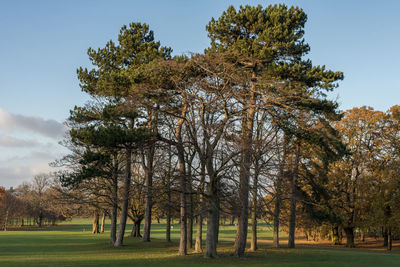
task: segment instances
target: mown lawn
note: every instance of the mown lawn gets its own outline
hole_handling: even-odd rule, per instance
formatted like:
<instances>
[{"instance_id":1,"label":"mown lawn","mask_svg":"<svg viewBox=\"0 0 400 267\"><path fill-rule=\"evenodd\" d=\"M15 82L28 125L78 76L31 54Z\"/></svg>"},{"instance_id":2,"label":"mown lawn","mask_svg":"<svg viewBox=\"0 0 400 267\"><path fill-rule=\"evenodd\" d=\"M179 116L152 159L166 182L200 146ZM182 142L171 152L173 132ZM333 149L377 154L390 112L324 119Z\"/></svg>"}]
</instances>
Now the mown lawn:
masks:
<instances>
[{"instance_id":1,"label":"mown lawn","mask_svg":"<svg viewBox=\"0 0 400 267\"><path fill-rule=\"evenodd\" d=\"M286 248L275 249L271 247L272 232L267 226L260 226L260 249L256 253L248 252L246 258L238 259L232 256L233 248L233 241L235 230L233 226L222 226L220 232L219 259L205 259L202 254L197 254L190 251L189 255L185 257L176 256L178 243L179 226L175 225L172 232L173 242L169 244L163 240L165 235L165 225L152 225L152 242L144 243L137 239L126 237L124 247L118 248L111 247L108 243L108 233L97 235L91 234L89 221L80 219L72 222L65 226L53 227L38 231L9 231L0 233L0 266L187 266L200 266L206 264L210 266L315 266L386 266L400 266L400 251L387 252L364 249L349 249L300 245L295 249L290 250Z\"/></svg>"}]
</instances>

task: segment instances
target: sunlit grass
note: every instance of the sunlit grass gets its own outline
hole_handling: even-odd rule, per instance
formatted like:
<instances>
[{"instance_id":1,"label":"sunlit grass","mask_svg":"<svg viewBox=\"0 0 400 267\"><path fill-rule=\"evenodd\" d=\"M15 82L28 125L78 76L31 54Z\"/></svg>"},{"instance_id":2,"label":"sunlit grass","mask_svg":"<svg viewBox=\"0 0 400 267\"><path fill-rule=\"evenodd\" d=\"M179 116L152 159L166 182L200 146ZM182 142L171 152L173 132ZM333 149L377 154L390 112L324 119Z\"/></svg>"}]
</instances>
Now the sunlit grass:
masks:
<instances>
[{"instance_id":1,"label":"sunlit grass","mask_svg":"<svg viewBox=\"0 0 400 267\"><path fill-rule=\"evenodd\" d=\"M189 250L189 255L185 257L177 257L177 252L179 233L179 225L175 224L172 233L173 243L165 242L165 224L152 224L152 242L144 243L137 239L128 237L128 232L125 241L125 247L115 248L109 245L109 234L107 225L106 233L95 235L91 234L91 219L75 219L64 226L50 227L40 231L9 231L0 233L0 266L197 266L207 264L211 266L330 266L400 266L400 255L397 251L389 253L366 250L322 247L299 247L295 249L289 249L285 248L275 249L271 247L272 233L270 227L262 224L259 228L260 249L256 252L248 252L246 258L238 259L233 256L233 239L235 235L235 226L221 226L220 232L219 259L205 259L202 255ZM129 232L132 225L128 225L128 230Z\"/></svg>"}]
</instances>

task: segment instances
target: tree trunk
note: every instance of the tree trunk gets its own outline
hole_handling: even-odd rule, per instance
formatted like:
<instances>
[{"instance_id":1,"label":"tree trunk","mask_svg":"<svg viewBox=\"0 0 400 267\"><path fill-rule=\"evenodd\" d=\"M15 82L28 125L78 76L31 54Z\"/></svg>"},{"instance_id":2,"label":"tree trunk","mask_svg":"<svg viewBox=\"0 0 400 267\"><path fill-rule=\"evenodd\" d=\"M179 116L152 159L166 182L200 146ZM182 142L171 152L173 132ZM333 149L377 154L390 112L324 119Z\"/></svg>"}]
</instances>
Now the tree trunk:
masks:
<instances>
[{"instance_id":1,"label":"tree trunk","mask_svg":"<svg viewBox=\"0 0 400 267\"><path fill-rule=\"evenodd\" d=\"M388 229L388 241L387 250L390 251L392 250L392 241L393 239L392 234L392 230L390 226Z\"/></svg>"},{"instance_id":2,"label":"tree trunk","mask_svg":"<svg viewBox=\"0 0 400 267\"><path fill-rule=\"evenodd\" d=\"M93 214L92 232L94 234L100 233L99 226L99 214L97 210L95 210Z\"/></svg>"},{"instance_id":3,"label":"tree trunk","mask_svg":"<svg viewBox=\"0 0 400 267\"><path fill-rule=\"evenodd\" d=\"M219 221L218 216L218 207L217 198L212 196L212 194L208 197L210 198L208 214L207 221L206 247L206 250L205 257L212 258L218 257L217 256L217 246L218 238L217 240L218 232L217 234L218 229L218 225ZM211 190L215 190L216 189L210 188ZM213 183L209 183L212 188L211 184Z\"/></svg>"},{"instance_id":4,"label":"tree trunk","mask_svg":"<svg viewBox=\"0 0 400 267\"><path fill-rule=\"evenodd\" d=\"M291 181L291 190L290 209L289 228L288 247L290 248L294 248L295 246L295 240L296 218L296 186L297 182L299 165L300 157L300 144L296 144L296 156L294 169Z\"/></svg>"},{"instance_id":5,"label":"tree trunk","mask_svg":"<svg viewBox=\"0 0 400 267\"><path fill-rule=\"evenodd\" d=\"M105 223L105 212L103 211L102 215L101 224L100 233L104 233Z\"/></svg>"},{"instance_id":6,"label":"tree trunk","mask_svg":"<svg viewBox=\"0 0 400 267\"><path fill-rule=\"evenodd\" d=\"M289 229L288 246L290 248L294 248L295 246L295 228L296 210L296 200L293 195L291 198L290 205L290 212L289 225Z\"/></svg>"},{"instance_id":7,"label":"tree trunk","mask_svg":"<svg viewBox=\"0 0 400 267\"><path fill-rule=\"evenodd\" d=\"M130 194L131 176L131 154L132 152L130 148L126 148L126 157L125 176L122 195L122 204L120 222L117 239L116 238L115 246L122 246L125 232L127 218L128 212L128 207Z\"/></svg>"},{"instance_id":8,"label":"tree trunk","mask_svg":"<svg viewBox=\"0 0 400 267\"><path fill-rule=\"evenodd\" d=\"M38 227L41 228L42 226L43 218L43 214L41 210L39 212L38 223Z\"/></svg>"},{"instance_id":9,"label":"tree trunk","mask_svg":"<svg viewBox=\"0 0 400 267\"><path fill-rule=\"evenodd\" d=\"M117 216L118 208L118 173L119 163L117 159L117 155L115 152L114 157L114 164L113 176L112 181L113 179L112 190L112 208L111 217L110 236L110 242L113 246L114 245L116 241Z\"/></svg>"},{"instance_id":10,"label":"tree trunk","mask_svg":"<svg viewBox=\"0 0 400 267\"><path fill-rule=\"evenodd\" d=\"M4 224L4 231L7 231L7 227L8 221L9 212L7 208Z\"/></svg>"},{"instance_id":11,"label":"tree trunk","mask_svg":"<svg viewBox=\"0 0 400 267\"><path fill-rule=\"evenodd\" d=\"M142 237L140 233L141 219L138 219L133 221L133 227L131 233L131 235L129 236L134 237L140 238Z\"/></svg>"},{"instance_id":12,"label":"tree trunk","mask_svg":"<svg viewBox=\"0 0 400 267\"><path fill-rule=\"evenodd\" d=\"M186 197L187 187L185 161L185 153L183 144L182 133L182 128L184 121L185 116L186 118L187 108L188 106L186 102L182 110L181 116L178 120L176 128L176 133L177 143L176 145L178 157L179 171L180 198L180 239L179 250L178 255L187 255L187 208Z\"/></svg>"},{"instance_id":13,"label":"tree trunk","mask_svg":"<svg viewBox=\"0 0 400 267\"><path fill-rule=\"evenodd\" d=\"M203 217L201 213L198 215L197 222L196 238L195 241L195 251L197 252L201 252L203 251L202 246L202 235Z\"/></svg>"},{"instance_id":14,"label":"tree trunk","mask_svg":"<svg viewBox=\"0 0 400 267\"><path fill-rule=\"evenodd\" d=\"M279 235L280 217L280 211L281 201L280 190L279 192L277 188L276 194L276 198L275 203L274 213L273 238L273 247L278 248L279 248ZM280 187L280 183L279 181L279 185Z\"/></svg>"},{"instance_id":15,"label":"tree trunk","mask_svg":"<svg viewBox=\"0 0 400 267\"><path fill-rule=\"evenodd\" d=\"M352 248L355 247L354 240L354 227L344 227L344 229L346 236L346 247Z\"/></svg>"},{"instance_id":16,"label":"tree trunk","mask_svg":"<svg viewBox=\"0 0 400 267\"><path fill-rule=\"evenodd\" d=\"M340 243L339 231L339 227L338 226L334 226L332 229L332 237L333 245L340 245L341 241Z\"/></svg>"},{"instance_id":17,"label":"tree trunk","mask_svg":"<svg viewBox=\"0 0 400 267\"><path fill-rule=\"evenodd\" d=\"M154 148L154 144L152 144L150 148L148 150L146 160L147 158L147 163L145 168L146 172L146 178L145 182L146 192L145 212L144 219L144 226L142 242L149 242L150 240L151 217L152 203L152 191L153 169Z\"/></svg>"},{"instance_id":18,"label":"tree trunk","mask_svg":"<svg viewBox=\"0 0 400 267\"><path fill-rule=\"evenodd\" d=\"M170 238L171 234L170 236L171 230L171 214L170 207L167 208L166 223L166 240L167 242L171 242L171 236Z\"/></svg>"},{"instance_id":19,"label":"tree trunk","mask_svg":"<svg viewBox=\"0 0 400 267\"><path fill-rule=\"evenodd\" d=\"M248 205L249 187L250 171L252 160L252 150L253 134L254 118L256 111L256 84L252 82L249 102L247 105L247 113L242 116L242 132L241 155L240 164L239 185L240 213L239 211L238 226L237 241L235 244L235 256L239 257L243 257L245 251L247 239L248 217ZM256 79L255 69L252 74L252 80Z\"/></svg>"},{"instance_id":20,"label":"tree trunk","mask_svg":"<svg viewBox=\"0 0 400 267\"><path fill-rule=\"evenodd\" d=\"M382 230L383 239L384 243L383 246L386 247L388 246L388 232L386 227L383 227Z\"/></svg>"},{"instance_id":21,"label":"tree trunk","mask_svg":"<svg viewBox=\"0 0 400 267\"><path fill-rule=\"evenodd\" d=\"M179 255L187 255L187 214L186 191L186 175L184 159L184 155L183 146L178 153L181 155L177 158L179 158L180 174L180 191L181 189L180 196L180 236Z\"/></svg>"},{"instance_id":22,"label":"tree trunk","mask_svg":"<svg viewBox=\"0 0 400 267\"><path fill-rule=\"evenodd\" d=\"M193 203L192 180L190 168L189 171L188 176L189 180L187 184L189 193L188 204L188 225L187 238L188 248L192 249L193 247L193 222L194 218L193 213ZM188 168L191 166L192 158L189 163Z\"/></svg>"},{"instance_id":23,"label":"tree trunk","mask_svg":"<svg viewBox=\"0 0 400 267\"><path fill-rule=\"evenodd\" d=\"M187 234L188 232L187 240L188 244L188 248L192 249L193 247L193 212L192 201L188 201L190 202L188 211L189 210L188 230ZM190 198L188 199L191 199L191 195Z\"/></svg>"},{"instance_id":24,"label":"tree trunk","mask_svg":"<svg viewBox=\"0 0 400 267\"><path fill-rule=\"evenodd\" d=\"M252 214L252 233L251 246L250 250L252 251L256 251L258 249L257 242L257 207L258 181L258 173L255 173L254 177L253 190L253 196L252 203L253 201Z\"/></svg>"},{"instance_id":25,"label":"tree trunk","mask_svg":"<svg viewBox=\"0 0 400 267\"><path fill-rule=\"evenodd\" d=\"M195 250L197 252L201 252L203 251L202 246L202 234L203 222L204 202L203 197L205 182L205 164L203 160L201 163L200 182L198 196L199 210L199 214L197 218L197 229L196 233Z\"/></svg>"}]
</instances>

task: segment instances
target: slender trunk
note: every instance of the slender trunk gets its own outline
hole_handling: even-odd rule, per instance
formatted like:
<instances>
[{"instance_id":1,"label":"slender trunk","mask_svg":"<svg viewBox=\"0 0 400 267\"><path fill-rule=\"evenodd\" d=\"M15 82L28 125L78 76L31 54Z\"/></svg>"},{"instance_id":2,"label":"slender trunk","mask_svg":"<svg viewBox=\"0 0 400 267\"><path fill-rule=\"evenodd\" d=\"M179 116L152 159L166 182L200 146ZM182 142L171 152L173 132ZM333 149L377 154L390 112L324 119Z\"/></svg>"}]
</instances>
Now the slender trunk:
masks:
<instances>
[{"instance_id":1,"label":"slender trunk","mask_svg":"<svg viewBox=\"0 0 400 267\"><path fill-rule=\"evenodd\" d=\"M187 185L188 185L189 196L188 199L188 223L187 238L188 248L192 249L193 247L193 200L192 187L192 183L191 174L189 170L189 174L188 176L189 180ZM190 168L190 166L187 167Z\"/></svg>"},{"instance_id":2,"label":"slender trunk","mask_svg":"<svg viewBox=\"0 0 400 267\"><path fill-rule=\"evenodd\" d=\"M193 214L192 201L189 201L189 209L188 232L187 240L188 244L188 248L192 249L193 247ZM190 200L192 199L190 195Z\"/></svg>"},{"instance_id":3,"label":"slender trunk","mask_svg":"<svg viewBox=\"0 0 400 267\"><path fill-rule=\"evenodd\" d=\"M334 226L332 229L332 237L333 245L340 245L341 241L340 243L339 231L339 227L338 226Z\"/></svg>"},{"instance_id":4,"label":"slender trunk","mask_svg":"<svg viewBox=\"0 0 400 267\"><path fill-rule=\"evenodd\" d=\"M278 248L279 246L279 237L280 217L280 212L281 202L280 189L280 185L281 183L279 178L278 183L278 185L276 193L276 197L274 210L273 235L273 247Z\"/></svg>"},{"instance_id":5,"label":"slender trunk","mask_svg":"<svg viewBox=\"0 0 400 267\"><path fill-rule=\"evenodd\" d=\"M38 226L40 229L42 226L43 218L43 214L41 210L39 211Z\"/></svg>"},{"instance_id":6,"label":"slender trunk","mask_svg":"<svg viewBox=\"0 0 400 267\"><path fill-rule=\"evenodd\" d=\"M103 211L102 215L101 224L100 233L104 233L105 223L105 212Z\"/></svg>"},{"instance_id":7,"label":"slender trunk","mask_svg":"<svg viewBox=\"0 0 400 267\"><path fill-rule=\"evenodd\" d=\"M273 236L273 247L278 248L279 248L279 239L280 223L281 201L282 203L281 191L281 187L282 181L284 177L284 172L286 159L287 149L287 138L285 134L283 142L283 154L279 164L279 174L276 181L275 186L275 195L276 201L275 199L274 215Z\"/></svg>"},{"instance_id":8,"label":"slender trunk","mask_svg":"<svg viewBox=\"0 0 400 267\"><path fill-rule=\"evenodd\" d=\"M217 249L219 226L219 187L218 178L214 170L213 162L212 157L208 156L206 160L206 166L208 174L210 180L207 191L208 208L207 221L206 247L205 257L212 258L217 257Z\"/></svg>"},{"instance_id":9,"label":"slender trunk","mask_svg":"<svg viewBox=\"0 0 400 267\"><path fill-rule=\"evenodd\" d=\"M388 246L388 231L386 227L384 227L383 230L383 234L384 242L383 246L386 247Z\"/></svg>"},{"instance_id":10,"label":"slender trunk","mask_svg":"<svg viewBox=\"0 0 400 267\"><path fill-rule=\"evenodd\" d=\"M199 210L199 214L197 218L197 229L196 233L195 250L197 252L201 252L203 251L202 246L202 237L203 219L204 205L203 200L203 196L205 180L205 167L204 160L201 164L200 181L199 191L198 194Z\"/></svg>"},{"instance_id":11,"label":"slender trunk","mask_svg":"<svg viewBox=\"0 0 400 267\"><path fill-rule=\"evenodd\" d=\"M178 158L179 158L180 178L180 232L180 236L179 255L187 255L187 217L186 184L186 175L184 159L184 155L183 146L178 153L180 154Z\"/></svg>"},{"instance_id":12,"label":"slender trunk","mask_svg":"<svg viewBox=\"0 0 400 267\"><path fill-rule=\"evenodd\" d=\"M385 230L387 238L386 237L387 241L386 240L387 245L386 246L388 251L390 251L392 248L392 229L390 225L385 227ZM391 208L388 204L385 208L385 213L384 211L385 218L387 221L387 223L390 219L391 215Z\"/></svg>"},{"instance_id":13,"label":"slender trunk","mask_svg":"<svg viewBox=\"0 0 400 267\"><path fill-rule=\"evenodd\" d=\"M365 242L365 232L362 228L360 235L360 240L363 242Z\"/></svg>"},{"instance_id":14,"label":"slender trunk","mask_svg":"<svg viewBox=\"0 0 400 267\"><path fill-rule=\"evenodd\" d=\"M203 220L203 216L201 213L198 215L197 222L196 236L195 243L195 251L197 252L201 252L203 251L202 246L202 232Z\"/></svg>"},{"instance_id":15,"label":"slender trunk","mask_svg":"<svg viewBox=\"0 0 400 267\"><path fill-rule=\"evenodd\" d=\"M217 256L217 246L218 238L217 240L218 232L217 234L218 228L218 222L219 224L218 217L218 200L216 196L216 191L215 193L211 193L209 196L209 204L207 220L207 224L206 245L206 250L205 257L212 258L218 257ZM214 182L210 182L210 191L216 190L215 185L215 180Z\"/></svg>"},{"instance_id":16,"label":"slender trunk","mask_svg":"<svg viewBox=\"0 0 400 267\"><path fill-rule=\"evenodd\" d=\"M146 199L145 208L144 223L143 236L142 241L147 242L151 241L150 240L151 216L152 204L152 191L153 169L154 147L153 143L149 149L148 148L147 155L147 166L145 167L146 171L146 179L145 183L146 191Z\"/></svg>"},{"instance_id":17,"label":"slender trunk","mask_svg":"<svg viewBox=\"0 0 400 267\"><path fill-rule=\"evenodd\" d=\"M115 244L115 246L122 246L125 232L127 218L128 212L129 197L130 193L131 175L131 156L132 152L130 148L126 148L126 159L125 176L122 195L122 204L120 222L117 238Z\"/></svg>"},{"instance_id":18,"label":"slender trunk","mask_svg":"<svg viewBox=\"0 0 400 267\"><path fill-rule=\"evenodd\" d=\"M169 147L168 152L168 171L166 176L164 176L164 186L166 187L167 193L167 197L166 216L166 240L167 242L171 242L171 205L172 205L171 200L171 185L172 165L172 158L171 147Z\"/></svg>"},{"instance_id":19,"label":"slender trunk","mask_svg":"<svg viewBox=\"0 0 400 267\"><path fill-rule=\"evenodd\" d=\"M93 214L93 220L92 229L92 233L95 234L100 233L99 226L99 214L97 210L95 210Z\"/></svg>"},{"instance_id":20,"label":"slender trunk","mask_svg":"<svg viewBox=\"0 0 400 267\"><path fill-rule=\"evenodd\" d=\"M294 170L291 181L291 190L290 209L289 228L288 247L290 248L294 248L295 246L295 239L296 217L296 185L298 176L298 172L300 157L300 146L298 143L296 146L296 156Z\"/></svg>"},{"instance_id":21,"label":"slender trunk","mask_svg":"<svg viewBox=\"0 0 400 267\"><path fill-rule=\"evenodd\" d=\"M171 234L170 236L171 230L171 211L169 206L167 207L166 224L166 240L167 242L171 242ZM168 197L170 202L170 195Z\"/></svg>"},{"instance_id":22,"label":"slender trunk","mask_svg":"<svg viewBox=\"0 0 400 267\"><path fill-rule=\"evenodd\" d=\"M292 195L290 202L290 211L289 226L288 248L294 248L295 246L295 228L296 210L296 199Z\"/></svg>"},{"instance_id":23,"label":"slender trunk","mask_svg":"<svg viewBox=\"0 0 400 267\"><path fill-rule=\"evenodd\" d=\"M392 230L390 226L388 229L388 241L387 250L390 251L392 250L392 241L393 239L392 234Z\"/></svg>"},{"instance_id":24,"label":"slender trunk","mask_svg":"<svg viewBox=\"0 0 400 267\"><path fill-rule=\"evenodd\" d=\"M7 208L5 219L4 226L4 231L7 231L7 227L8 221L9 212Z\"/></svg>"},{"instance_id":25,"label":"slender trunk","mask_svg":"<svg viewBox=\"0 0 400 267\"><path fill-rule=\"evenodd\" d=\"M117 155L115 152L114 157L114 161L113 165L114 165L112 181L112 209L111 216L110 237L110 242L113 246L114 245L116 241L117 216L118 206L118 173L119 163L117 159Z\"/></svg>"},{"instance_id":26,"label":"slender trunk","mask_svg":"<svg viewBox=\"0 0 400 267\"><path fill-rule=\"evenodd\" d=\"M344 227L344 229L346 236L346 247L352 248L355 247L354 240L354 227Z\"/></svg>"},{"instance_id":27,"label":"slender trunk","mask_svg":"<svg viewBox=\"0 0 400 267\"><path fill-rule=\"evenodd\" d=\"M179 169L180 201L180 239L179 250L178 255L187 255L187 217L186 188L187 188L186 181L185 154L182 137L182 127L186 116L187 106L186 102L182 111L181 118L178 119L177 127L176 128L177 146L178 157Z\"/></svg>"},{"instance_id":28,"label":"slender trunk","mask_svg":"<svg viewBox=\"0 0 400 267\"><path fill-rule=\"evenodd\" d=\"M248 217L248 203L249 189L250 169L252 161L252 148L253 134L254 118L256 111L256 86L254 82L252 82L250 96L246 114L243 114L242 121L242 132L241 155L240 165L239 186L240 212L239 211L238 226L237 241L235 244L235 256L239 257L243 257L245 251L247 239ZM252 80L256 80L256 74L254 69L252 76Z\"/></svg>"},{"instance_id":29,"label":"slender trunk","mask_svg":"<svg viewBox=\"0 0 400 267\"><path fill-rule=\"evenodd\" d=\"M252 203L253 201L252 213L252 233L251 246L250 250L252 251L256 251L258 249L257 242L257 198L258 190L257 192L258 186L258 175L257 172L254 176L253 191L253 196Z\"/></svg>"}]
</instances>

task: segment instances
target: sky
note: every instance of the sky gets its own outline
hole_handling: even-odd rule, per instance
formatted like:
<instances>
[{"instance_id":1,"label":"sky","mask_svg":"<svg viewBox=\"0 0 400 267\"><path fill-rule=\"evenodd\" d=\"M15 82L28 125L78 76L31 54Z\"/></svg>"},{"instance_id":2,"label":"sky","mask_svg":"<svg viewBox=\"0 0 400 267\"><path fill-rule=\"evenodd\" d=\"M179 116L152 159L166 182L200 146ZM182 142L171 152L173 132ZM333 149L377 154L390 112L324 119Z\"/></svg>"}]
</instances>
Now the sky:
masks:
<instances>
[{"instance_id":1,"label":"sky","mask_svg":"<svg viewBox=\"0 0 400 267\"><path fill-rule=\"evenodd\" d=\"M390 106L398 104L400 97L400 54L398 49L400 40L400 1L313 0L293 1L235 1L213 0L190 1L186 0L110 1L78 0L62 1L33 1L3 0L0 4L0 186L15 186L32 179L34 175L54 170L47 164L69 153L59 142L65 138L66 129L64 123L74 105L83 105L89 98L81 91L75 70L80 66L91 67L86 51L89 47L96 48L102 47L111 39L115 40L122 25L137 22L147 23L163 46L171 46L175 54L202 52L209 44L205 27L212 17L217 18L230 6L284 3L301 7L309 17L305 27L305 39L312 49L308 56L315 65L323 65L332 70L344 72L345 78L329 97L339 100L341 110L367 105L379 110L387 110Z\"/></svg>"}]
</instances>

